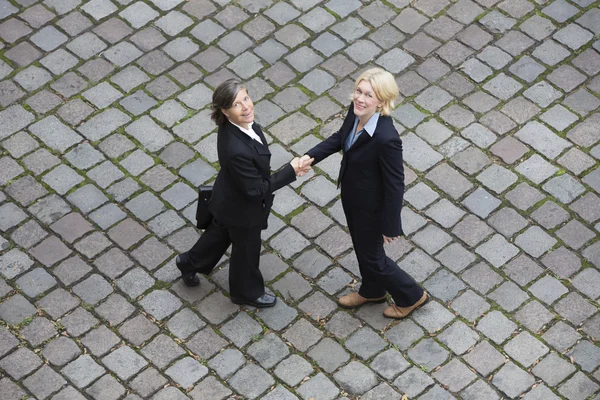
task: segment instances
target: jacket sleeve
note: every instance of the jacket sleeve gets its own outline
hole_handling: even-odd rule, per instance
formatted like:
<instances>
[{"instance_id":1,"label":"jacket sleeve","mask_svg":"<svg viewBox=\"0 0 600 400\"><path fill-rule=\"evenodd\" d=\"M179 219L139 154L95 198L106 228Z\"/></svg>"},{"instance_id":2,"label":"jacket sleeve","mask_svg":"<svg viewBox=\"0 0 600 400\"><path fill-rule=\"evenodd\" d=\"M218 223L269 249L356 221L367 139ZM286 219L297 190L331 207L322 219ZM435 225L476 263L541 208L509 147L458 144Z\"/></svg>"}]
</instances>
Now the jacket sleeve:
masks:
<instances>
[{"instance_id":1,"label":"jacket sleeve","mask_svg":"<svg viewBox=\"0 0 600 400\"><path fill-rule=\"evenodd\" d=\"M253 160L243 155L236 155L230 159L227 167L236 186L248 197L260 197L265 199L275 191L288 184L296 180L296 176L293 168L289 163L265 179L256 167Z\"/></svg>"},{"instance_id":2,"label":"jacket sleeve","mask_svg":"<svg viewBox=\"0 0 600 400\"><path fill-rule=\"evenodd\" d=\"M343 143L342 144L343 138L342 131L347 128L350 120L353 121L354 115L352 111L353 109L353 103L351 103L347 112L344 122L338 131L325 140L314 147L305 153L316 160L311 165L315 165L332 154L341 150Z\"/></svg>"},{"instance_id":3,"label":"jacket sleeve","mask_svg":"<svg viewBox=\"0 0 600 400\"><path fill-rule=\"evenodd\" d=\"M342 142L341 133L341 129L331 136L314 147L305 153L314 159L313 166L315 165L332 154L337 152L342 149L341 140Z\"/></svg>"},{"instance_id":4,"label":"jacket sleeve","mask_svg":"<svg viewBox=\"0 0 600 400\"><path fill-rule=\"evenodd\" d=\"M402 153L402 143L400 137L394 137L391 141L387 141L381 144L379 151L379 162L383 179L384 195L383 211L382 215L383 219L382 225L383 235L390 237L396 237L402 234L401 224L400 221L404 190L404 173Z\"/></svg>"}]
</instances>

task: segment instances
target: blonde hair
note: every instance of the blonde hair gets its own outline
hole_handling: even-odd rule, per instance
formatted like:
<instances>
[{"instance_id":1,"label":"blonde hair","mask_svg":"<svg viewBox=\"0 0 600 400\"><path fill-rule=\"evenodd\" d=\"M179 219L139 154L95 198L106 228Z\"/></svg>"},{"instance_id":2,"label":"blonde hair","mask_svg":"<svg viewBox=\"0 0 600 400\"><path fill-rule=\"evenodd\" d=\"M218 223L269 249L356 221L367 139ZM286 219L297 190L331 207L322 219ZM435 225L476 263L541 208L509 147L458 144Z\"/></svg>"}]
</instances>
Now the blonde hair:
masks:
<instances>
[{"instance_id":1,"label":"blonde hair","mask_svg":"<svg viewBox=\"0 0 600 400\"><path fill-rule=\"evenodd\" d=\"M355 82L354 87L355 92L361 81L365 80L370 83L378 99L383 102L380 113L383 115L389 115L394 107L394 101L399 95L399 90L394 78L391 73L381 68L371 68L361 74Z\"/></svg>"}]
</instances>

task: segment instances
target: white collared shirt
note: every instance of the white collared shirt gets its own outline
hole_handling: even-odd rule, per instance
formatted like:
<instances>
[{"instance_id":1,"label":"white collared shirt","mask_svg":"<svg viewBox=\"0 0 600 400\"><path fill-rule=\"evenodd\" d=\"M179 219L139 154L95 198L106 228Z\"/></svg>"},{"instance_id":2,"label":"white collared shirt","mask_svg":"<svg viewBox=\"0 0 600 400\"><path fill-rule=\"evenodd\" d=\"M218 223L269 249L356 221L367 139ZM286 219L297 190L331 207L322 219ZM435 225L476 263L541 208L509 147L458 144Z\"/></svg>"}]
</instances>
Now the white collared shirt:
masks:
<instances>
[{"instance_id":1,"label":"white collared shirt","mask_svg":"<svg viewBox=\"0 0 600 400\"><path fill-rule=\"evenodd\" d=\"M248 129L247 129L235 124L230 120L230 121L233 125L237 127L243 132L251 138L262 144L263 144L262 140L260 138L252 128L252 126L254 123L254 122L250 124L250 128Z\"/></svg>"}]
</instances>

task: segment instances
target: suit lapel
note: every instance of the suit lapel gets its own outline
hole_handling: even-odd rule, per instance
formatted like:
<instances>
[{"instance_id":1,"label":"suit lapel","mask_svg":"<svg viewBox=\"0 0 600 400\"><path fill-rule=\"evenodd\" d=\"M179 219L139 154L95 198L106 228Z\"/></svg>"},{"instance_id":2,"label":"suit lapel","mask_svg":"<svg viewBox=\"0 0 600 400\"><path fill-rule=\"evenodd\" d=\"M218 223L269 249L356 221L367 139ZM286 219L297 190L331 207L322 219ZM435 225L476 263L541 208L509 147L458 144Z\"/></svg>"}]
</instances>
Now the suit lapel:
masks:
<instances>
[{"instance_id":1,"label":"suit lapel","mask_svg":"<svg viewBox=\"0 0 600 400\"><path fill-rule=\"evenodd\" d=\"M358 137L354 143L347 151L348 152L352 151L369 142L373 138L365 131Z\"/></svg>"},{"instance_id":2,"label":"suit lapel","mask_svg":"<svg viewBox=\"0 0 600 400\"><path fill-rule=\"evenodd\" d=\"M253 129L257 134L260 138L262 142L262 143L266 148L268 145L266 139L266 138L263 133L261 128L258 124L254 123L253 128Z\"/></svg>"},{"instance_id":3,"label":"suit lapel","mask_svg":"<svg viewBox=\"0 0 600 400\"><path fill-rule=\"evenodd\" d=\"M261 155L271 155L271 154L266 145L259 143L240 130L240 129L228 122L228 125L230 133L237 137L243 143ZM262 131L259 133L256 131L261 129L260 128L256 129L258 125L254 124L254 129L264 143L266 143Z\"/></svg>"}]
</instances>

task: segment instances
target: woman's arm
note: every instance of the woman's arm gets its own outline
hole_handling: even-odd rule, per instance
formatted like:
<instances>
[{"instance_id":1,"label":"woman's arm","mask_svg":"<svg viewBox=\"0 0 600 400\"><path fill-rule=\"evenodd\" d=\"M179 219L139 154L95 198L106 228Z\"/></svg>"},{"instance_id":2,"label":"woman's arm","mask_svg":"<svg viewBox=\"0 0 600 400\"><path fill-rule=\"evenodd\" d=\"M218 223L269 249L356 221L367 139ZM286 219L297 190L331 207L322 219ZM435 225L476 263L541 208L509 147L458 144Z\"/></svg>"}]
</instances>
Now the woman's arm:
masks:
<instances>
[{"instance_id":1,"label":"woman's arm","mask_svg":"<svg viewBox=\"0 0 600 400\"><path fill-rule=\"evenodd\" d=\"M348 129L348 125L354 122L353 103L351 103L348 110L344 121L340 129L328 138L305 153L307 155L311 158L315 158L311 165L314 165L326 158L330 155L339 151L342 149L343 141L343 132Z\"/></svg>"},{"instance_id":2,"label":"woman's arm","mask_svg":"<svg viewBox=\"0 0 600 400\"><path fill-rule=\"evenodd\" d=\"M271 175L266 179L263 178L254 163L252 159L241 155L236 155L229 160L227 167L233 180L235 185L248 197L259 197L266 198L275 191L288 184L296 180L296 174L294 169L291 164L287 164L279 170Z\"/></svg>"},{"instance_id":3,"label":"woman's arm","mask_svg":"<svg viewBox=\"0 0 600 400\"><path fill-rule=\"evenodd\" d=\"M392 140L382 143L378 152L384 191L383 216L382 227L383 235L389 238L394 238L401 235L400 214L403 200L404 188L404 172L402 154L402 143L399 137L395 136Z\"/></svg>"}]
</instances>

